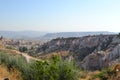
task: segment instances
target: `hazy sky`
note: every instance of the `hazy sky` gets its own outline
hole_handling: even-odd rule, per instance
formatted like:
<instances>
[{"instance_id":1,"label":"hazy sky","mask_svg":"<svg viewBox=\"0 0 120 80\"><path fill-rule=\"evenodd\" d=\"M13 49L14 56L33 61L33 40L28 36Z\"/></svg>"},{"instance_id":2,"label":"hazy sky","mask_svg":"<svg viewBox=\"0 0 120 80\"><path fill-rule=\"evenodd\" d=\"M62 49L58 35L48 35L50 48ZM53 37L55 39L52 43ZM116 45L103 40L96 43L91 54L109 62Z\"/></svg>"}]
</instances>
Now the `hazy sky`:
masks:
<instances>
[{"instance_id":1,"label":"hazy sky","mask_svg":"<svg viewBox=\"0 0 120 80\"><path fill-rule=\"evenodd\" d=\"M73 31L114 31L118 32L120 31L119 26L120 28L120 0L0 0L0 30L8 30L15 31L15 30L19 31L23 30L42 31L56 32Z\"/></svg>"}]
</instances>

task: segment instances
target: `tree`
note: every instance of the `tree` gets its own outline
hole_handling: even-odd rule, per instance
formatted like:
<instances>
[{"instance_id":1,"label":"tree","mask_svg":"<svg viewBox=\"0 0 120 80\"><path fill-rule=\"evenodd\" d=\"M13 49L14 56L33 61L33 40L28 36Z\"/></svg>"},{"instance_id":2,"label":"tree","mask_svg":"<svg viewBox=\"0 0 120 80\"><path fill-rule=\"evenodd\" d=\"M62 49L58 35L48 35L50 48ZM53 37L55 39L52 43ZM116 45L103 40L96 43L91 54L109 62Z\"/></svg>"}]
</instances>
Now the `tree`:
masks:
<instances>
[{"instance_id":1,"label":"tree","mask_svg":"<svg viewBox=\"0 0 120 80\"><path fill-rule=\"evenodd\" d=\"M19 50L21 52L26 52L28 50L27 47L20 47Z\"/></svg>"}]
</instances>

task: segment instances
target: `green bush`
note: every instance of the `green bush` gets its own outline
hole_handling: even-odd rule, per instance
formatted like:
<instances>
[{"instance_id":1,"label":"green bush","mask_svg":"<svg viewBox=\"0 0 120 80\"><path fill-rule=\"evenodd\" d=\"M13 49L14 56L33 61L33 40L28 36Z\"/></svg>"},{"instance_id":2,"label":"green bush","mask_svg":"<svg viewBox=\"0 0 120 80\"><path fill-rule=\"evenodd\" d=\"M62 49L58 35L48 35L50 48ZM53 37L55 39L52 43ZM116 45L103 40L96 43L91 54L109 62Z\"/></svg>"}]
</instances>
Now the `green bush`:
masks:
<instances>
[{"instance_id":1,"label":"green bush","mask_svg":"<svg viewBox=\"0 0 120 80\"><path fill-rule=\"evenodd\" d=\"M16 50L13 46L6 46L7 49Z\"/></svg>"},{"instance_id":2,"label":"green bush","mask_svg":"<svg viewBox=\"0 0 120 80\"><path fill-rule=\"evenodd\" d=\"M100 78L102 80L108 80L113 74L109 68L103 70L98 74L93 77L95 78Z\"/></svg>"},{"instance_id":3,"label":"green bush","mask_svg":"<svg viewBox=\"0 0 120 80\"><path fill-rule=\"evenodd\" d=\"M19 70L22 74L23 79L26 80L31 80L32 76L31 77L32 73L33 72L29 72L31 71L30 65L31 67L32 63L27 63L26 59L22 56L20 55L16 55L5 53L1 53L0 51L0 63L4 63L8 68L8 70L12 70L10 69L15 68ZM28 73L29 73L29 74L28 75Z\"/></svg>"},{"instance_id":4,"label":"green bush","mask_svg":"<svg viewBox=\"0 0 120 80\"><path fill-rule=\"evenodd\" d=\"M34 76L34 80L78 80L79 75L79 71L76 65L75 64L75 63L67 61L68 60L63 60L58 57L53 57L49 62L47 61L42 62L44 61L35 61L37 62L33 65L32 69L33 67Z\"/></svg>"}]
</instances>

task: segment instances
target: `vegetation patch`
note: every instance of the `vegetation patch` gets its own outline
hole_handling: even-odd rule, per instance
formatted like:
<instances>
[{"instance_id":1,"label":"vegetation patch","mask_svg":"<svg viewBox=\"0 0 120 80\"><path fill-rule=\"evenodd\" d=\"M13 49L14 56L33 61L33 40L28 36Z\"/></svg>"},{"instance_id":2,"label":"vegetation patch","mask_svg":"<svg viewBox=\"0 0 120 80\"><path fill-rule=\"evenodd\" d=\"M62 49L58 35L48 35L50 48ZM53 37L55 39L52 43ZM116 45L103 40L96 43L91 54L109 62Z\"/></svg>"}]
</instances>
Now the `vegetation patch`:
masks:
<instances>
[{"instance_id":1,"label":"vegetation patch","mask_svg":"<svg viewBox=\"0 0 120 80\"><path fill-rule=\"evenodd\" d=\"M49 61L45 60L39 61L31 61L29 64L24 57L20 55L16 55L0 52L0 63L3 64L3 63L7 66L8 70L9 71L10 71L15 68L15 69L19 70L23 79L24 80L78 80L79 78L79 70L75 63L72 61L64 60L57 56L52 57Z\"/></svg>"}]
</instances>

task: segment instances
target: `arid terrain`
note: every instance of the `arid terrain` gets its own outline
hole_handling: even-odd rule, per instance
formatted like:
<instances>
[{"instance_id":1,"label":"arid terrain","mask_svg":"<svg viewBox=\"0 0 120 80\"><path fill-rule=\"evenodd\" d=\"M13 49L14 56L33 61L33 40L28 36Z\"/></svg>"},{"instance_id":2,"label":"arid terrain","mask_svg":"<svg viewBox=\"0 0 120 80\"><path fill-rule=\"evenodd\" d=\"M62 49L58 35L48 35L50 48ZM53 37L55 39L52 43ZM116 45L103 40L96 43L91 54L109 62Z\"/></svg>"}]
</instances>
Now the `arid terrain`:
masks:
<instances>
[{"instance_id":1,"label":"arid terrain","mask_svg":"<svg viewBox=\"0 0 120 80\"><path fill-rule=\"evenodd\" d=\"M0 80L120 80L120 22L120 0L0 0Z\"/></svg>"},{"instance_id":2,"label":"arid terrain","mask_svg":"<svg viewBox=\"0 0 120 80\"><path fill-rule=\"evenodd\" d=\"M62 38L57 38L50 41L41 43L42 42L38 41L14 40L1 37L0 42L0 52L6 54L18 55L24 58L25 62L27 63L31 63L31 61L41 61L48 60L53 57L52 56L56 55L61 57L62 59L70 61L75 61L77 65L83 71L80 71L80 80L119 80L119 75L120 77L119 70L120 62L119 64L120 46L120 36L119 34L113 35L95 35L80 37ZM3 66L3 62L0 66L0 68L7 71L2 71L6 73L2 73L1 71L1 80L4 76L4 74L10 74L11 72L10 70L10 72L6 70L7 66L6 68L1 67ZM19 70L17 71L18 75L14 75L16 76L18 76L22 79L20 74L19 74ZM12 75L9 75L5 76L11 78ZM16 67L15 70L17 70ZM107 79L102 79L105 78ZM14 74L14 72L12 73ZM17 77L13 77L15 78ZM35 53L32 53L33 52Z\"/></svg>"}]
</instances>

